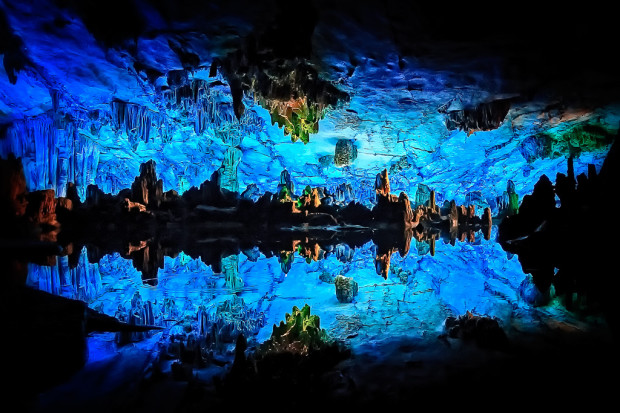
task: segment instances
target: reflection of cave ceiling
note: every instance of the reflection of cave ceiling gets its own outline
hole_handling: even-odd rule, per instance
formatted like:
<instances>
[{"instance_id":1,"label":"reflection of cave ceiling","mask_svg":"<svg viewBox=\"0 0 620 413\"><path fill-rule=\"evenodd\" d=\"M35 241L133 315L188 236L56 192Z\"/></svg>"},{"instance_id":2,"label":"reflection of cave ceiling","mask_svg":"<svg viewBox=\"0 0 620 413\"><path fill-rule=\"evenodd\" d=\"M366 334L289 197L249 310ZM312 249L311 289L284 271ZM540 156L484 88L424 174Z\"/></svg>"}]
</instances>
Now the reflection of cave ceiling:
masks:
<instances>
[{"instance_id":1,"label":"reflection of cave ceiling","mask_svg":"<svg viewBox=\"0 0 620 413\"><path fill-rule=\"evenodd\" d=\"M616 35L610 12L595 7L561 14L542 11L523 3L493 10L465 2L460 5L390 1L376 2L314 0L302 2L119 0L84 2L78 0L0 1L0 51L4 63L0 70L0 155L12 152L22 157L31 189L56 187L61 195L67 182L76 182L82 189L93 182L109 193L129 186L143 161L154 159L165 188L181 191L200 184L222 165L226 172L223 186L241 191L255 183L260 191L275 191L280 171L288 168L297 186L350 184L357 199L371 198L375 175L387 167L394 191L415 192L418 184L426 184L445 198L461 200L476 190L490 203L505 190L510 179L520 193L529 192L540 175L566 171L566 156L574 156L576 173L585 171L589 162L599 166L619 125L618 85L614 61Z\"/></svg>"}]
</instances>

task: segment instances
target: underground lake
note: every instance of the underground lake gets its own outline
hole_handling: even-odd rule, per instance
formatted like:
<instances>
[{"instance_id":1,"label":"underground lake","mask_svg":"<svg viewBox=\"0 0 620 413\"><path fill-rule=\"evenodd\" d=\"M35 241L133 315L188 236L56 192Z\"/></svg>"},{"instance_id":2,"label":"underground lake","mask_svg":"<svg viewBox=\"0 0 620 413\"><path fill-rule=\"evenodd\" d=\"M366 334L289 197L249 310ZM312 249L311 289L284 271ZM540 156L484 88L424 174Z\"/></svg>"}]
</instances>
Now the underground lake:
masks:
<instances>
[{"instance_id":1,"label":"underground lake","mask_svg":"<svg viewBox=\"0 0 620 413\"><path fill-rule=\"evenodd\" d=\"M195 412L216 409L264 409L465 408L494 411L505 408L608 408L618 388L617 254L620 223L615 213L619 171L620 86L614 56L618 38L611 13L592 4L578 11L532 11L535 5L521 3L508 13L473 4L450 5L411 1L302 1L34 0L18 2L0 0L0 248L4 353L2 401L9 411L56 412Z\"/></svg>"}]
</instances>

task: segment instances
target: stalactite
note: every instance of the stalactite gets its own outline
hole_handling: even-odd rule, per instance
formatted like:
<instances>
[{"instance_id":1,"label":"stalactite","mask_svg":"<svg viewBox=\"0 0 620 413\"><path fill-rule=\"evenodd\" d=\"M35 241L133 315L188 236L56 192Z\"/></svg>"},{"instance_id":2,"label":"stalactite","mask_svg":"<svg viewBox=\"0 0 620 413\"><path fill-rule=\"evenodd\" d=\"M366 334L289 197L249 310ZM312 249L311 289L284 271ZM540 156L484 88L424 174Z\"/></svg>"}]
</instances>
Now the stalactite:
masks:
<instances>
[{"instance_id":1,"label":"stalactite","mask_svg":"<svg viewBox=\"0 0 620 413\"><path fill-rule=\"evenodd\" d=\"M28 264L28 271L29 273L27 283L30 287L53 294L63 296L67 298L80 300L88 303L93 301L103 290L102 282L98 264L89 262L84 248L81 254L77 265L73 269L69 263L69 256L58 256L56 262L53 266L46 265Z\"/></svg>"},{"instance_id":2,"label":"stalactite","mask_svg":"<svg viewBox=\"0 0 620 413\"><path fill-rule=\"evenodd\" d=\"M155 138L154 130L159 130L165 127L164 117L148 108L144 106L134 104L118 100L111 101L112 121L115 129L125 133L131 145L135 149L140 142L147 143Z\"/></svg>"},{"instance_id":3,"label":"stalactite","mask_svg":"<svg viewBox=\"0 0 620 413\"><path fill-rule=\"evenodd\" d=\"M100 150L97 144L84 138L80 135L74 122L64 117L54 117L50 115L44 115L14 122L7 130L7 139L0 140L0 155L6 158L10 152L17 157L21 157L29 191L48 189L54 189L57 196L64 196L68 182L76 183L80 196L84 197L86 186L94 181L99 161Z\"/></svg>"}]
</instances>

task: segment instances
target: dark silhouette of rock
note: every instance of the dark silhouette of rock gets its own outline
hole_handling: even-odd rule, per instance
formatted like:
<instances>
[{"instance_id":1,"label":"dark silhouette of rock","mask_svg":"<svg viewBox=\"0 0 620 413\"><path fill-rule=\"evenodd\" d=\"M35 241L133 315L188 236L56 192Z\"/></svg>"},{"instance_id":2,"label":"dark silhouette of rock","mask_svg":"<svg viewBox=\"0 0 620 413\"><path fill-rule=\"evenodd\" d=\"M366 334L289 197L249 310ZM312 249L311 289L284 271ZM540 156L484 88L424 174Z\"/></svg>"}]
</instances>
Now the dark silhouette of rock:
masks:
<instances>
[{"instance_id":1,"label":"dark silhouette of rock","mask_svg":"<svg viewBox=\"0 0 620 413\"><path fill-rule=\"evenodd\" d=\"M445 111L446 117L446 126L448 130L452 130L456 129L465 131L469 134L479 131L486 131L496 129L502 124L511 106L510 99L498 99L488 102L484 102L470 108L466 108L458 110Z\"/></svg>"},{"instance_id":2,"label":"dark silhouette of rock","mask_svg":"<svg viewBox=\"0 0 620 413\"><path fill-rule=\"evenodd\" d=\"M146 331L160 328L153 326L132 326L89 308L85 302L71 299L22 286L16 286L7 292L1 303L3 312L12 314L4 323L4 330L8 337L12 338L8 343L11 350L11 356L4 366L4 371L11 379L8 387L21 394L34 395L66 380L82 368L87 360L87 336L93 332Z\"/></svg>"},{"instance_id":3,"label":"dark silhouette of rock","mask_svg":"<svg viewBox=\"0 0 620 413\"><path fill-rule=\"evenodd\" d=\"M555 292L569 309L592 312L604 315L616 335L618 328L617 318L615 314L614 295L618 287L618 277L609 277L609 268L616 267L613 261L615 239L620 230L620 223L614 219L605 220L604 224L589 225L601 210L600 201L615 192L620 181L618 144L615 140L598 175L591 166L588 175L580 174L576 179L576 189L573 181L572 162L569 157L568 175L559 174L555 187L544 174L535 186L532 194L525 196L517 214L503 219L499 225L499 241L504 249L517 255L524 272L532 274L533 282L542 295L547 295L553 284ZM580 244L579 249L575 248L575 230L588 227L588 233L593 242ZM555 204L556 193L562 202L558 209Z\"/></svg>"},{"instance_id":4,"label":"dark silhouette of rock","mask_svg":"<svg viewBox=\"0 0 620 413\"><path fill-rule=\"evenodd\" d=\"M497 319L486 316L476 315L471 312L467 311L466 314L456 317L448 317L444 324L446 332L449 337L475 342L479 347L501 350L507 350L509 342L507 337L504 331L499 324Z\"/></svg>"},{"instance_id":5,"label":"dark silhouette of rock","mask_svg":"<svg viewBox=\"0 0 620 413\"><path fill-rule=\"evenodd\" d=\"M5 160L0 157L0 213L2 217L22 217L26 212L27 202L27 188L21 159L17 158L12 154Z\"/></svg>"},{"instance_id":6,"label":"dark silhouette of rock","mask_svg":"<svg viewBox=\"0 0 620 413\"><path fill-rule=\"evenodd\" d=\"M140 166L140 174L134 181L131 187L132 194L131 199L133 201L144 205L150 209L158 209L163 199L163 182L161 179L157 180L156 167L156 163L152 160L150 160Z\"/></svg>"},{"instance_id":7,"label":"dark silhouette of rock","mask_svg":"<svg viewBox=\"0 0 620 413\"><path fill-rule=\"evenodd\" d=\"M52 188L47 190L43 190L30 192L27 194L28 204L26 211L26 216L29 221L37 225L47 225L55 227L59 225L56 219L56 203L55 192Z\"/></svg>"}]
</instances>

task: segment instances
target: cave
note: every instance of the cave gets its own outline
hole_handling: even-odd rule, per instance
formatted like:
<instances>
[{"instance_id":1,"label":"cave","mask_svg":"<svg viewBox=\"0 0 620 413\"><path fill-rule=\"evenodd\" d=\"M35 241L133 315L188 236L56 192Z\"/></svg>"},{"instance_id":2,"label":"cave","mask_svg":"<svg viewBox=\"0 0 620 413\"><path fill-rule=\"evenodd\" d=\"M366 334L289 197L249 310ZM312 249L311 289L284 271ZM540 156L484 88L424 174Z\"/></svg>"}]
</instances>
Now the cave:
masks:
<instances>
[{"instance_id":1,"label":"cave","mask_svg":"<svg viewBox=\"0 0 620 413\"><path fill-rule=\"evenodd\" d=\"M526 1L496 8L476 3L445 4L396 0L290 1L200 0L0 0L0 256L3 280L4 404L18 411L205 411L216 408L326 408L417 407L482 409L560 407L608 408L616 389L618 323L614 305L617 300L615 192L619 186L620 78L616 75L617 21L606 5L589 2L577 8L547 9Z\"/></svg>"}]
</instances>

